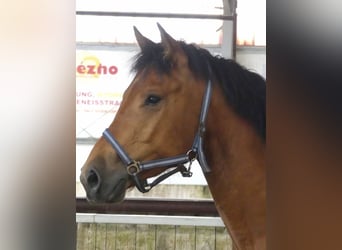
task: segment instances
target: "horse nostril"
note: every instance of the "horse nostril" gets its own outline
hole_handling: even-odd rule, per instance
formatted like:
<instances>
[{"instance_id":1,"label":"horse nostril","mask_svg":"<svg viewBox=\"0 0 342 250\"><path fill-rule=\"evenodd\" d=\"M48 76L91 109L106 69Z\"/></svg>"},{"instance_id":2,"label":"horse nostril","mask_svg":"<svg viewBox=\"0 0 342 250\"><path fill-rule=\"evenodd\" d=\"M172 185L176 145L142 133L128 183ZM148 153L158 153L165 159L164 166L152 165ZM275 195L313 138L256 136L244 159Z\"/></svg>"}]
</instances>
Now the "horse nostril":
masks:
<instances>
[{"instance_id":1,"label":"horse nostril","mask_svg":"<svg viewBox=\"0 0 342 250\"><path fill-rule=\"evenodd\" d=\"M88 173L87 180L88 185L90 188L95 190L96 191L100 186L101 180L99 175L96 170L92 169L90 169Z\"/></svg>"}]
</instances>

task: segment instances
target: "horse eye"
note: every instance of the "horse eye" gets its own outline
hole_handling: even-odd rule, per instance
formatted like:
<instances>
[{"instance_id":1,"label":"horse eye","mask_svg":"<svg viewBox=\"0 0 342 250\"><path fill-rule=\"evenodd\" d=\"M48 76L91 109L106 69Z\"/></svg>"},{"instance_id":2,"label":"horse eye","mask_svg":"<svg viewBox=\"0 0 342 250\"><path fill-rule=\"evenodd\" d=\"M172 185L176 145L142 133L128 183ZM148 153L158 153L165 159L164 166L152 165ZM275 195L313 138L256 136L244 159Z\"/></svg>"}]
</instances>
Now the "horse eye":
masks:
<instances>
[{"instance_id":1,"label":"horse eye","mask_svg":"<svg viewBox=\"0 0 342 250\"><path fill-rule=\"evenodd\" d=\"M150 95L146 98L145 103L145 105L155 105L160 102L161 98L161 97L154 95Z\"/></svg>"}]
</instances>

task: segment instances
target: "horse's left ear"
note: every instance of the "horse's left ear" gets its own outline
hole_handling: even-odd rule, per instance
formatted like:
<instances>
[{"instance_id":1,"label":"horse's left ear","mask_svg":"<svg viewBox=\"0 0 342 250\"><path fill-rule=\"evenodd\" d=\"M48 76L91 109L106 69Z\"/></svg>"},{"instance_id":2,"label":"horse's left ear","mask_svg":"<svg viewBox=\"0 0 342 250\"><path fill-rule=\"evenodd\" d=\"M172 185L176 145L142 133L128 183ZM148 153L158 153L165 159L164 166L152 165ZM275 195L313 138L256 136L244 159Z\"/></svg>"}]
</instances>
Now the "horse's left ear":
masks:
<instances>
[{"instance_id":1,"label":"horse's left ear","mask_svg":"<svg viewBox=\"0 0 342 250\"><path fill-rule=\"evenodd\" d=\"M161 43L164 48L164 51L165 57L172 59L173 59L179 63L185 62L186 60L185 54L184 54L183 50L178 42L167 33L162 26L158 23L157 24L157 25L160 31L161 39Z\"/></svg>"},{"instance_id":2,"label":"horse's left ear","mask_svg":"<svg viewBox=\"0 0 342 250\"><path fill-rule=\"evenodd\" d=\"M149 45L153 45L154 43L154 42L143 36L134 25L134 31L136 39L140 48L143 49Z\"/></svg>"}]
</instances>

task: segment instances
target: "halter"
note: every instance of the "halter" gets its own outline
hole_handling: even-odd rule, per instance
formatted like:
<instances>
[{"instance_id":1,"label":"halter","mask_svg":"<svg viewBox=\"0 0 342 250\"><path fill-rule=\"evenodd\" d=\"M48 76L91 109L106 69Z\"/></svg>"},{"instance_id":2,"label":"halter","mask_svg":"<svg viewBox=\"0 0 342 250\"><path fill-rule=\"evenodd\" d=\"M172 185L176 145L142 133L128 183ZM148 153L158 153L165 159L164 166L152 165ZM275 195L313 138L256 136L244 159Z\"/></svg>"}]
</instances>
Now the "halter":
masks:
<instances>
[{"instance_id":1,"label":"halter","mask_svg":"<svg viewBox=\"0 0 342 250\"><path fill-rule=\"evenodd\" d=\"M205 93L202 102L202 104L198 130L195 136L193 144L190 150L185 154L167 158L141 162L131 159L129 156L107 128L103 133L104 138L110 143L126 167L128 173L131 177L139 191L143 193L147 192L162 181L174 174L180 171L183 177L192 177L191 166L192 162L197 159L204 173L210 172L211 170L205 158L203 147L203 142L205 131L205 124L210 102L212 90L212 83L209 76ZM165 167L170 168L175 167L174 169L163 174L158 177L151 183L147 183L147 180L141 180L138 175L140 172L161 167ZM189 167L187 168L183 165L189 162Z\"/></svg>"}]
</instances>

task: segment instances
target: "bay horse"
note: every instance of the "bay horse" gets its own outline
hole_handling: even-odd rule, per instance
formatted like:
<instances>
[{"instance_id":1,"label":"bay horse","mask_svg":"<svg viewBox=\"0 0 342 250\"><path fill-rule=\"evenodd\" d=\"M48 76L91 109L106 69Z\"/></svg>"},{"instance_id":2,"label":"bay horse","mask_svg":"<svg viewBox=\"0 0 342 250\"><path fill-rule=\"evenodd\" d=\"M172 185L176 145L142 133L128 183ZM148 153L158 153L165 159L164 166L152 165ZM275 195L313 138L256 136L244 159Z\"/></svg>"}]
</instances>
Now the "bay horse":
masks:
<instances>
[{"instance_id":1,"label":"bay horse","mask_svg":"<svg viewBox=\"0 0 342 250\"><path fill-rule=\"evenodd\" d=\"M135 73L135 77L125 92L121 105L113 121L94 146L82 168L80 179L86 191L87 199L92 202L119 202L123 200L127 189L135 186L142 192L147 192L154 186L172 174L179 172L186 177L192 176L190 166L193 160L197 159L203 171L218 211L233 241L234 249L266 249L266 198L265 169L266 111L265 104L266 86L265 79L259 75L246 69L234 61L211 55L208 51L195 45L175 40L158 24L161 36L161 43L156 43L145 37L134 27L135 35L141 51L136 57L132 69ZM148 183L147 178L158 176L152 183ZM189 167L185 167L184 163L189 163Z\"/></svg>"}]
</instances>

